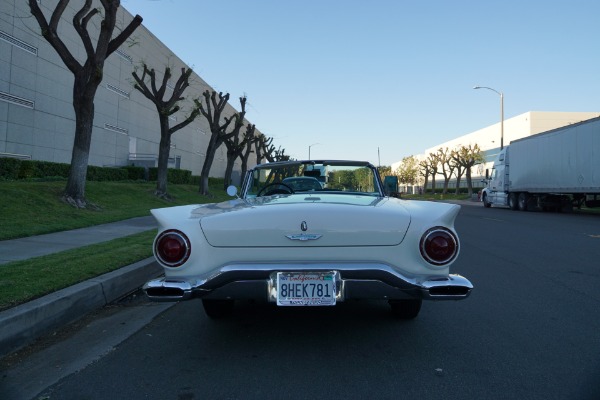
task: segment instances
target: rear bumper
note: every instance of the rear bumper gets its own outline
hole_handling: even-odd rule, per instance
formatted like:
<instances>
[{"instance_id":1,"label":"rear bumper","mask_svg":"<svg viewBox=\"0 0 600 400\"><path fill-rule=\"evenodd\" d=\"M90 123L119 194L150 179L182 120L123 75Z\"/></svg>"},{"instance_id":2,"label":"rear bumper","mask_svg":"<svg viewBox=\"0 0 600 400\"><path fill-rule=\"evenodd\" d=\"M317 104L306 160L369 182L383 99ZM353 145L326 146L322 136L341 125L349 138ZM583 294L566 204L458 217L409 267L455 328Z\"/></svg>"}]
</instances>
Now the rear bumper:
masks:
<instances>
[{"instance_id":1,"label":"rear bumper","mask_svg":"<svg viewBox=\"0 0 600 400\"><path fill-rule=\"evenodd\" d=\"M460 300L468 297L473 287L469 280L459 275L451 274L446 277L438 277L423 279L406 277L386 265L374 264L345 264L337 266L333 263L325 264L249 264L229 265L218 270L207 279L201 280L164 277L147 282L143 288L148 298L154 301L180 301L199 297L217 299L250 299L276 301L276 286L274 282L277 271L338 271L338 286L337 301L343 301L347 299L397 299L418 298L428 300Z\"/></svg>"}]
</instances>

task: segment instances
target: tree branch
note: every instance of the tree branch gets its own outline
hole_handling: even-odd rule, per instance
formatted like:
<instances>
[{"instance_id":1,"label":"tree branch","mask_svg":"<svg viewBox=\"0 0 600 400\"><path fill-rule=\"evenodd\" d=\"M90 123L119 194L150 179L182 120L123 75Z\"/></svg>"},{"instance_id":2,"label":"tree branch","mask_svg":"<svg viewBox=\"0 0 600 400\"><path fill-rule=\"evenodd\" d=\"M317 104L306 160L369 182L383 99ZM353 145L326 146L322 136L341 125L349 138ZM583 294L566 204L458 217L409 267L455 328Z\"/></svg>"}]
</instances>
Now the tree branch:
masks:
<instances>
[{"instance_id":1,"label":"tree branch","mask_svg":"<svg viewBox=\"0 0 600 400\"><path fill-rule=\"evenodd\" d=\"M190 124L199 114L199 111L196 107L192 112L185 120L169 129L169 134L171 135L178 130L179 130Z\"/></svg>"},{"instance_id":2,"label":"tree branch","mask_svg":"<svg viewBox=\"0 0 600 400\"><path fill-rule=\"evenodd\" d=\"M86 0L84 4L80 10L74 15L73 20L73 26L76 31L80 37L84 46L88 59L92 58L95 54L95 50L92 43L91 39L87 30L87 25L89 21L92 17L98 13L98 9L94 9L90 11L92 3L92 0Z\"/></svg>"},{"instance_id":3,"label":"tree branch","mask_svg":"<svg viewBox=\"0 0 600 400\"><path fill-rule=\"evenodd\" d=\"M37 21L41 29L41 34L56 51L68 69L75 75L82 67L82 66L73 56L67 47L57 34L57 27L62 15L70 0L60 0L53 13L49 25L46 19L36 0L29 0L30 11Z\"/></svg>"},{"instance_id":4,"label":"tree branch","mask_svg":"<svg viewBox=\"0 0 600 400\"><path fill-rule=\"evenodd\" d=\"M128 25L118 36L111 40L108 46L107 51L107 56L111 54L119 48L127 39L141 24L143 20L142 16L136 15L132 21Z\"/></svg>"}]
</instances>

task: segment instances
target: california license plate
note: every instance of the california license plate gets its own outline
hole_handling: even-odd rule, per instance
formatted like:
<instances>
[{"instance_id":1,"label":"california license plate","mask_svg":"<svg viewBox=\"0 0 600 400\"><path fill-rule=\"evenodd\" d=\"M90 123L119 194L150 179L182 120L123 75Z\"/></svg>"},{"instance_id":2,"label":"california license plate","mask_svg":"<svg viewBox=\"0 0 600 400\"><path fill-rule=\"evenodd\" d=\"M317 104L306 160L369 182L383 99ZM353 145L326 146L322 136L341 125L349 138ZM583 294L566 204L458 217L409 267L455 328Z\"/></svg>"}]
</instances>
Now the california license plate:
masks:
<instances>
[{"instance_id":1,"label":"california license plate","mask_svg":"<svg viewBox=\"0 0 600 400\"><path fill-rule=\"evenodd\" d=\"M304 272L300 273L290 272L277 272L277 306L327 306L336 304L336 281L334 272Z\"/></svg>"}]
</instances>

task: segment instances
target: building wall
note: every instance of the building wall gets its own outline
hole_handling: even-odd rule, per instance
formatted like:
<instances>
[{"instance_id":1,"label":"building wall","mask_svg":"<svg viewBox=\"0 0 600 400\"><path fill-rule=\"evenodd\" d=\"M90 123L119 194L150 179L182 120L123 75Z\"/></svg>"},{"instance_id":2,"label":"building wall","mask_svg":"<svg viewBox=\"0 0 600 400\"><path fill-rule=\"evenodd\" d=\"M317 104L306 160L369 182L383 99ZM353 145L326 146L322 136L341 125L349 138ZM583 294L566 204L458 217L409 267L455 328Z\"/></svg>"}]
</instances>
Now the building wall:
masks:
<instances>
[{"instance_id":1,"label":"building wall","mask_svg":"<svg viewBox=\"0 0 600 400\"><path fill-rule=\"evenodd\" d=\"M504 146L509 145L511 141L569 125L600 116L600 112L542 112L532 111L504 120ZM495 124L467 134L427 149L423 153L415 156L420 160L425 160L430 153L435 153L439 148L452 150L460 147L478 144L485 156L485 163L473 167L471 172L474 184L479 183L485 175L485 169L491 168L493 161L500 149L501 127L499 122ZM440 174L436 179L436 188L443 187L443 178ZM400 167L401 161L392 164L392 171ZM456 188L455 179L451 179L449 188ZM466 182L464 175L460 187L466 187Z\"/></svg>"},{"instance_id":2,"label":"building wall","mask_svg":"<svg viewBox=\"0 0 600 400\"><path fill-rule=\"evenodd\" d=\"M30 12L26 1L19 0L1 0L0 5L0 156L14 156L55 162L70 163L75 129L75 117L72 105L73 75L64 65L57 53L39 34L40 29ZM154 104L133 87L132 73L136 68L141 76L142 61L157 71L157 78L161 79L167 66L171 68L173 85L186 65L156 37L142 25L134 33L126 43L106 60L103 79L95 98L95 115L89 163L97 166L156 165L160 130L157 113ZM172 135L171 166L191 170L194 175L200 174L211 131L205 118L199 116L194 122ZM191 110L194 98L202 98L204 90L214 90L193 72L179 112L172 117L172 126L184 120ZM83 63L85 56L84 48L70 21L76 10L70 5L63 16L58 33L74 55ZM223 177L226 165L226 149L223 145L217 152L210 175L216 177ZM116 31L125 27L134 17L121 6ZM229 117L238 111L229 104L222 117ZM48 19L52 11L43 0L40 5ZM94 17L90 26L99 25L100 17ZM94 41L97 33L90 29ZM100 7L99 1L94 1L94 7ZM235 169L241 169L239 159Z\"/></svg>"}]
</instances>

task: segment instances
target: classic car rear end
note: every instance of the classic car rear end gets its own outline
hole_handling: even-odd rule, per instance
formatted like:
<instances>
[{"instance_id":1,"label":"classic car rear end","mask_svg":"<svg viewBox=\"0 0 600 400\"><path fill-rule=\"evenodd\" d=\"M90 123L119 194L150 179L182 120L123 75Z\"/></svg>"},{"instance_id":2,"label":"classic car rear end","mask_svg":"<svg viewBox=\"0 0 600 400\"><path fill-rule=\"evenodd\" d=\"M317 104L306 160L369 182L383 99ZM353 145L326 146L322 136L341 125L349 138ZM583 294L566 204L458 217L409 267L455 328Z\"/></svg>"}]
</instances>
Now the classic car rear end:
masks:
<instances>
[{"instance_id":1,"label":"classic car rear end","mask_svg":"<svg viewBox=\"0 0 600 400\"><path fill-rule=\"evenodd\" d=\"M150 299L160 301L175 301L201 297L208 316L219 317L230 313L235 300L246 299L266 300L280 306L331 306L349 299L387 299L394 313L401 318L415 318L419 312L422 300L456 300L466 298L472 289L471 283L464 277L449 274L449 267L457 258L461 246L453 226L460 207L449 204L400 200L385 196L375 168L366 162L310 161L260 165L248 173L240 198L222 203L168 208L151 211L159 223L159 233L154 244L155 256L165 269L165 277L148 282L143 288ZM298 192L284 183L285 178L306 176L315 178L316 174L324 186Z\"/></svg>"}]
</instances>

